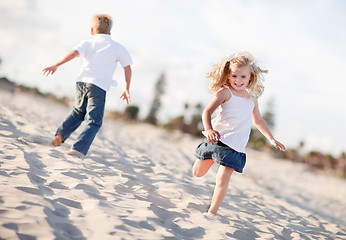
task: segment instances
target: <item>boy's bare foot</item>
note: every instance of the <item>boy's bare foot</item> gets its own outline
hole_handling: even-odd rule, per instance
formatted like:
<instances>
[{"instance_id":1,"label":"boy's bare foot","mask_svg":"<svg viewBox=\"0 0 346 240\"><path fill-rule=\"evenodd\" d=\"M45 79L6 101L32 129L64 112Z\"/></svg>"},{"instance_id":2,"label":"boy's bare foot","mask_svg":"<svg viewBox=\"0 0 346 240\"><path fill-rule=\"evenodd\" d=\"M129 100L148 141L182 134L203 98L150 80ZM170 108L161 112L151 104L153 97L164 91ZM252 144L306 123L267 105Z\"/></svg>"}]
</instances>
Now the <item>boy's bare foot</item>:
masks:
<instances>
[{"instance_id":1,"label":"boy's bare foot","mask_svg":"<svg viewBox=\"0 0 346 240\"><path fill-rule=\"evenodd\" d=\"M86 157L84 154L76 150L71 148L69 152L67 154L69 155L83 159Z\"/></svg>"},{"instance_id":2,"label":"boy's bare foot","mask_svg":"<svg viewBox=\"0 0 346 240\"><path fill-rule=\"evenodd\" d=\"M59 135L56 135L54 139L53 139L51 143L52 143L52 145L56 147L61 145L61 144L63 140L61 136L62 135L57 134Z\"/></svg>"}]
</instances>

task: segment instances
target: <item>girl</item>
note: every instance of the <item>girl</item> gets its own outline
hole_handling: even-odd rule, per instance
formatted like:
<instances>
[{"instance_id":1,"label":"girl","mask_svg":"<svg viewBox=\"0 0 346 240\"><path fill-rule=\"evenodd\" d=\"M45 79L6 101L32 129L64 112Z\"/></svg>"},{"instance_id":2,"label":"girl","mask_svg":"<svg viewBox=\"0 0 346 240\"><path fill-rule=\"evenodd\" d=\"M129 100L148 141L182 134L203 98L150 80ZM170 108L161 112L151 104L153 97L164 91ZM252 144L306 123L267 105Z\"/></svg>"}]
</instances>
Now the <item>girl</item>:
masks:
<instances>
[{"instance_id":1,"label":"girl","mask_svg":"<svg viewBox=\"0 0 346 240\"><path fill-rule=\"evenodd\" d=\"M196 160L193 166L193 176L200 177L204 176L215 162L220 164L216 177L216 183L210 207L207 214L215 216L227 192L229 180L234 170L240 173L242 172L246 161L245 148L249 139L252 120L257 128L270 142L275 147L285 152L285 146L276 140L275 140L260 113L257 100L261 95L264 89L262 73L268 72L257 67L252 56L245 52L236 54L227 59L222 60L220 64L216 66L214 70L207 74L207 77L212 79L209 85L209 91L216 94L203 111L202 118L204 129L203 133L207 138L196 148ZM220 105L220 107L213 121L211 116Z\"/></svg>"}]
</instances>

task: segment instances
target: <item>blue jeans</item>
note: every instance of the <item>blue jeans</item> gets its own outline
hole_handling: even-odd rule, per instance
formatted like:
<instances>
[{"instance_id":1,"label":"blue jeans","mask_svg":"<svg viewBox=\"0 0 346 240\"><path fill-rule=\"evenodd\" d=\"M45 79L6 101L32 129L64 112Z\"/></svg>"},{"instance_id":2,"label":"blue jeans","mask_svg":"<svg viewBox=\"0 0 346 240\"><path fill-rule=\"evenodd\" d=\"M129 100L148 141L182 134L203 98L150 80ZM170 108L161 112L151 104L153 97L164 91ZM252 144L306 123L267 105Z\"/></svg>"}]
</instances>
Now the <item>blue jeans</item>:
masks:
<instances>
[{"instance_id":1,"label":"blue jeans","mask_svg":"<svg viewBox=\"0 0 346 240\"><path fill-rule=\"evenodd\" d=\"M72 146L72 149L76 150L86 155L97 133L102 125L104 113L105 103L106 91L100 88L95 85L89 83L77 82L76 85L76 92L75 103L73 109L71 113L57 130L56 135L58 134L62 136L63 142L80 126L83 121L86 123L82 131L78 137L76 141Z\"/></svg>"}]
</instances>

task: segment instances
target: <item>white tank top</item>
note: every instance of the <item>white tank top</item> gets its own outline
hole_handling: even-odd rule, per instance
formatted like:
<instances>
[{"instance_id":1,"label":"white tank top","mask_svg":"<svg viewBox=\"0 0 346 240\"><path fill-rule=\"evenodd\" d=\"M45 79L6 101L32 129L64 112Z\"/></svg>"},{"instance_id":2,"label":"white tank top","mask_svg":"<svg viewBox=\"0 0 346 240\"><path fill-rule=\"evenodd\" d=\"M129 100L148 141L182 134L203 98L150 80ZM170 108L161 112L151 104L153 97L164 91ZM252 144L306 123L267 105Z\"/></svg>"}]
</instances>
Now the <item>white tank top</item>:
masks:
<instances>
[{"instance_id":1,"label":"white tank top","mask_svg":"<svg viewBox=\"0 0 346 240\"><path fill-rule=\"evenodd\" d=\"M248 142L251 130L252 120L252 114L255 104L253 99L251 99L235 96L227 86L231 94L231 98L226 102L220 105L217 110L215 118L213 118L212 123L213 129L219 132L221 136L220 141L237 151L245 153L245 148Z\"/></svg>"}]
</instances>

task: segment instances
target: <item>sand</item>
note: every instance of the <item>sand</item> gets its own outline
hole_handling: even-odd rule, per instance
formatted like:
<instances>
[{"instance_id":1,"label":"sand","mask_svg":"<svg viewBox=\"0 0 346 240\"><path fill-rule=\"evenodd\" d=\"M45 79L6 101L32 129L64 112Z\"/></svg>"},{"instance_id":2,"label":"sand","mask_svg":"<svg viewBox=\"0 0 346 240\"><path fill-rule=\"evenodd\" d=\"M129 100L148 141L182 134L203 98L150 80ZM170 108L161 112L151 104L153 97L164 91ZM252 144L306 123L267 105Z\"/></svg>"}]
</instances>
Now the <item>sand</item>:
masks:
<instances>
[{"instance_id":1,"label":"sand","mask_svg":"<svg viewBox=\"0 0 346 240\"><path fill-rule=\"evenodd\" d=\"M346 239L346 181L336 178L310 172L304 165L271 158L268 154L248 149L247 163L243 174L236 173L232 176L228 193L217 217L209 217L205 214L209 204L215 183L216 164L204 178L196 178L192 176L191 169L194 159L194 149L201 140L181 133L171 133L146 124L131 124L106 119L85 160L66 154L77 135L73 134L61 147L51 147L50 142L58 125L69 113L70 109L40 97L22 93L11 94L0 90L0 239L170 239Z\"/></svg>"}]
</instances>

